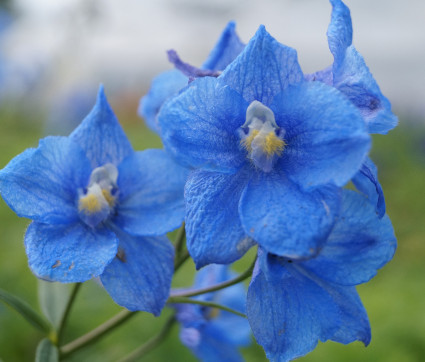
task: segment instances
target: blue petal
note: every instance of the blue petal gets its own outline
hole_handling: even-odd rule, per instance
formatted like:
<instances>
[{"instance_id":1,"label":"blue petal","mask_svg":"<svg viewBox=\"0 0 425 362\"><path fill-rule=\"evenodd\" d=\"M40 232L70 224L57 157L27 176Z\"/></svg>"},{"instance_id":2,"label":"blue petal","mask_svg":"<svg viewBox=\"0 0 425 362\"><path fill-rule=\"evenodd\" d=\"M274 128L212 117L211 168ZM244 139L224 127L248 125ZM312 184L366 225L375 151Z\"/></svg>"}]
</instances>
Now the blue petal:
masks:
<instances>
[{"instance_id":1,"label":"blue petal","mask_svg":"<svg viewBox=\"0 0 425 362\"><path fill-rule=\"evenodd\" d=\"M305 188L331 182L338 186L343 186L351 179L361 166L370 147L370 137L367 132L364 121L356 108L337 91L319 82L312 82L288 88L285 92L276 96L271 108L275 114L277 123L285 132L284 138L287 145L280 160L280 165L289 177L295 182Z\"/></svg>"},{"instance_id":2,"label":"blue petal","mask_svg":"<svg viewBox=\"0 0 425 362\"><path fill-rule=\"evenodd\" d=\"M117 183L120 191L118 204L113 222L128 233L135 235L162 235L180 226L184 218L184 187L188 174L188 170L177 165L163 150L153 149L135 153L123 161L118 168L119 174Z\"/></svg>"},{"instance_id":3,"label":"blue petal","mask_svg":"<svg viewBox=\"0 0 425 362\"><path fill-rule=\"evenodd\" d=\"M342 343L349 343L359 339L367 345L370 340L370 328L366 313L353 287L342 287L325 283L319 279L307 275L293 264L288 264L284 267L276 257L269 256L267 270L263 271L258 268L250 284L247 299L247 314L252 330L257 341L265 350L267 357L274 361L288 361L304 355L314 349L319 340L324 341L330 339Z\"/></svg>"},{"instance_id":4,"label":"blue petal","mask_svg":"<svg viewBox=\"0 0 425 362\"><path fill-rule=\"evenodd\" d=\"M195 289L208 287L215 284L220 283L227 280L231 278L230 275L231 274L228 266L226 265L215 264L211 264L196 272L194 286ZM208 293L198 296L203 298L203 300L210 300L215 293Z\"/></svg>"},{"instance_id":5,"label":"blue petal","mask_svg":"<svg viewBox=\"0 0 425 362\"><path fill-rule=\"evenodd\" d=\"M212 70L223 70L241 53L245 46L240 40L235 30L236 23L231 20L223 31L215 46L210 53L207 59L203 64L202 68Z\"/></svg>"},{"instance_id":6,"label":"blue petal","mask_svg":"<svg viewBox=\"0 0 425 362\"><path fill-rule=\"evenodd\" d=\"M164 102L169 98L178 94L180 90L184 88L188 83L189 79L178 70L173 70L162 73L153 79L149 92L141 99L138 112L141 117L143 117L150 129L157 133L161 132L157 120L157 115ZM243 50L244 46L240 41L235 31L235 23L230 21L223 31L217 43L206 60L201 68L211 70L222 70Z\"/></svg>"},{"instance_id":7,"label":"blue petal","mask_svg":"<svg viewBox=\"0 0 425 362\"><path fill-rule=\"evenodd\" d=\"M246 160L245 154L240 148L240 141L236 131L245 121L245 113L248 105L238 94L227 87L219 87L215 78L208 77L195 80L188 89L179 96L174 98L162 107L158 117L161 128L163 142L167 150L181 163L186 166L199 167L205 170L228 172L235 172Z\"/></svg>"},{"instance_id":8,"label":"blue petal","mask_svg":"<svg viewBox=\"0 0 425 362\"><path fill-rule=\"evenodd\" d=\"M352 181L356 188L367 196L369 200L375 207L376 212L380 218L384 216L386 208L385 204L385 200L382 188L378 180L377 171L376 167L370 158L366 158L364 163L361 168L354 177Z\"/></svg>"},{"instance_id":9,"label":"blue petal","mask_svg":"<svg viewBox=\"0 0 425 362\"><path fill-rule=\"evenodd\" d=\"M289 85L300 82L303 78L303 74L298 63L296 51L279 43L261 26L240 55L229 65L218 79L223 83L230 86L243 96L246 101L250 103L256 99L266 105L270 104L274 96L282 91Z\"/></svg>"},{"instance_id":10,"label":"blue petal","mask_svg":"<svg viewBox=\"0 0 425 362\"><path fill-rule=\"evenodd\" d=\"M234 362L242 362L244 360L238 350L237 345L232 344L223 339L222 330L215 328L215 326L211 324L207 324L201 331L201 339L200 343L194 351L195 355L203 362L215 362L219 361Z\"/></svg>"},{"instance_id":11,"label":"blue petal","mask_svg":"<svg viewBox=\"0 0 425 362\"><path fill-rule=\"evenodd\" d=\"M134 152L130 143L108 103L102 86L100 86L96 103L93 109L76 129L71 133L70 138L82 147L90 161L93 168L101 166L107 163L111 163L117 165L127 156Z\"/></svg>"},{"instance_id":12,"label":"blue petal","mask_svg":"<svg viewBox=\"0 0 425 362\"><path fill-rule=\"evenodd\" d=\"M319 81L326 84L330 86L333 86L333 79L332 66L328 66L328 67L320 71L310 74L306 74L304 77L305 80L311 82L315 81Z\"/></svg>"},{"instance_id":13,"label":"blue petal","mask_svg":"<svg viewBox=\"0 0 425 362\"><path fill-rule=\"evenodd\" d=\"M177 311L177 318L182 325L182 329L180 335L182 342L189 348L203 361L240 361L241 357L236 347L249 344L250 340L250 328L247 320L231 313L216 309L208 308L197 305L185 305L177 304L175 307ZM241 312L245 312L245 304L246 294L243 284L238 284L228 288L212 293L200 295L195 299L213 301ZM194 288L199 288L208 287L227 280L234 276L226 265L210 264L197 273Z\"/></svg>"},{"instance_id":14,"label":"blue petal","mask_svg":"<svg viewBox=\"0 0 425 362\"><path fill-rule=\"evenodd\" d=\"M242 346L250 344L250 328L247 320L232 313L220 310L215 310L213 316L207 315L207 324L210 325L209 331L211 335L216 334L214 338L222 340L225 343ZM244 284L237 284L216 292L201 295L195 298L202 300L212 301L220 304L245 314L246 296L246 290ZM197 272L194 288L205 288L228 280L237 276L231 271L228 265L210 264Z\"/></svg>"},{"instance_id":15,"label":"blue petal","mask_svg":"<svg viewBox=\"0 0 425 362\"><path fill-rule=\"evenodd\" d=\"M114 233L105 228L101 228L93 229L81 223L77 223L72 225L49 225L33 222L28 228L25 237L25 246L30 268L38 278L66 283L77 282L83 282L93 277L98 277L115 256L117 252L118 241Z\"/></svg>"},{"instance_id":16,"label":"blue petal","mask_svg":"<svg viewBox=\"0 0 425 362\"><path fill-rule=\"evenodd\" d=\"M119 251L117 256L108 266L100 277L102 284L115 302L131 311L141 310L152 313L158 317L168 298L174 269L174 249L172 245L166 237L135 237L118 230L116 232L120 241Z\"/></svg>"},{"instance_id":17,"label":"blue petal","mask_svg":"<svg viewBox=\"0 0 425 362\"><path fill-rule=\"evenodd\" d=\"M195 171L189 177L185 190L187 247L198 268L210 263L219 263L223 264L230 263L240 258L253 245L253 241L249 239L240 224L238 206L242 191L247 182L247 174L242 171L232 175L199 171Z\"/></svg>"},{"instance_id":18,"label":"blue petal","mask_svg":"<svg viewBox=\"0 0 425 362\"><path fill-rule=\"evenodd\" d=\"M382 95L378 85L367 67L363 58L352 45L346 50L344 58L340 61L334 63L333 70L333 74L334 86L340 91L357 107L358 107L367 123L370 133L376 133L385 134L396 126L398 121L397 117L391 112L391 105L387 98Z\"/></svg>"},{"instance_id":19,"label":"blue petal","mask_svg":"<svg viewBox=\"0 0 425 362\"><path fill-rule=\"evenodd\" d=\"M141 117L143 117L146 123L151 130L157 133L160 132L157 120L157 115L161 107L166 100L171 97L178 94L178 92L188 84L188 78L179 71L177 70L173 70L162 73L153 79L150 90L140 101L138 112Z\"/></svg>"},{"instance_id":20,"label":"blue petal","mask_svg":"<svg viewBox=\"0 0 425 362\"><path fill-rule=\"evenodd\" d=\"M352 26L351 22L350 11L342 1L338 0L331 0L333 8L331 20L327 33L328 37L329 48L334 56L333 73L333 85L344 94L358 107L367 123L370 133L378 133L385 134L397 125L398 119L391 111L391 105L387 99L383 96L377 84L365 63L363 57L357 52L352 44Z\"/></svg>"},{"instance_id":21,"label":"blue petal","mask_svg":"<svg viewBox=\"0 0 425 362\"><path fill-rule=\"evenodd\" d=\"M350 12L347 6L340 0L331 0L332 7L333 7L332 11L331 20L327 31L328 41L329 47L336 61L343 58L346 48L352 44L352 24L351 19Z\"/></svg>"},{"instance_id":22,"label":"blue petal","mask_svg":"<svg viewBox=\"0 0 425 362\"><path fill-rule=\"evenodd\" d=\"M250 344L251 330L247 319L241 317L229 312L223 311L218 311L218 315L216 318L209 321L211 325L211 334L213 329L217 331L221 335L221 339L230 344L242 346L246 346ZM218 303L245 314L246 300L246 290L243 284L238 284L215 293L217 296L212 300Z\"/></svg>"},{"instance_id":23,"label":"blue petal","mask_svg":"<svg viewBox=\"0 0 425 362\"><path fill-rule=\"evenodd\" d=\"M242 195L239 206L242 225L248 235L258 242L267 251L274 254L296 258L312 257L319 251L329 234L335 222L339 209L340 201L339 190L335 187L329 186L317 188L310 191L303 191L282 173L272 172L268 174L261 172L252 178Z\"/></svg>"},{"instance_id":24,"label":"blue petal","mask_svg":"<svg viewBox=\"0 0 425 362\"><path fill-rule=\"evenodd\" d=\"M80 147L65 137L48 137L41 140L37 149L29 149L16 157L0 172L0 191L5 201L19 216L29 218L39 222L57 224L67 224L79 220L77 203L78 189L86 187L89 179L91 170L89 161Z\"/></svg>"},{"instance_id":25,"label":"blue petal","mask_svg":"<svg viewBox=\"0 0 425 362\"><path fill-rule=\"evenodd\" d=\"M341 214L325 245L319 255L315 258L302 263L304 268L308 269L326 280L343 285L355 285L366 282L376 275L378 269L384 266L393 257L396 247L396 240L390 220L387 216L379 219L375 212L374 208L365 197L351 190L344 190Z\"/></svg>"}]
</instances>

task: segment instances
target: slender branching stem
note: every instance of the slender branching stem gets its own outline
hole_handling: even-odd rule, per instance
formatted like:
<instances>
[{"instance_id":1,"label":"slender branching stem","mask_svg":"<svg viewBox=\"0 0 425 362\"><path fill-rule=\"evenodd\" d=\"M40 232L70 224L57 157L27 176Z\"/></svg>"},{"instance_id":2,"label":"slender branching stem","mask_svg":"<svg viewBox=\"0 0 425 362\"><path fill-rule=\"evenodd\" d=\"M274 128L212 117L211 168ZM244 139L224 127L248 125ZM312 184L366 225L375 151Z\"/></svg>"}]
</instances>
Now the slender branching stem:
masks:
<instances>
[{"instance_id":1,"label":"slender branching stem","mask_svg":"<svg viewBox=\"0 0 425 362\"><path fill-rule=\"evenodd\" d=\"M56 342L57 345L60 345L62 341L65 329L71 309L78 293L82 285L82 283L75 283L73 287L66 306L59 325L57 332L57 340L52 342Z\"/></svg>"},{"instance_id":2,"label":"slender branching stem","mask_svg":"<svg viewBox=\"0 0 425 362\"><path fill-rule=\"evenodd\" d=\"M172 303L176 304L183 303L192 304L196 304L208 307L220 309L234 314L240 316L246 319L246 315L235 310L227 307L223 305L213 302L198 300L185 297L170 297L167 302L168 303Z\"/></svg>"},{"instance_id":3,"label":"slender branching stem","mask_svg":"<svg viewBox=\"0 0 425 362\"><path fill-rule=\"evenodd\" d=\"M256 259L255 259L249 268L244 272L237 277L221 283L219 283L209 287L192 290L188 290L175 292L170 294L170 298L179 297L190 297L208 293L223 289L231 286L241 282L251 276L255 265Z\"/></svg>"},{"instance_id":4,"label":"slender branching stem","mask_svg":"<svg viewBox=\"0 0 425 362\"><path fill-rule=\"evenodd\" d=\"M177 236L176 234L175 244L174 242L176 253L176 257L180 256L180 254L183 248L186 234L185 233L185 222L183 222L182 225L178 231Z\"/></svg>"},{"instance_id":5,"label":"slender branching stem","mask_svg":"<svg viewBox=\"0 0 425 362\"><path fill-rule=\"evenodd\" d=\"M123 310L113 317L88 333L65 345L60 348L61 357L67 357L71 354L80 349L88 345L93 343L105 335L121 325L125 322L132 317L138 313L136 312L132 312L127 310Z\"/></svg>"},{"instance_id":6,"label":"slender branching stem","mask_svg":"<svg viewBox=\"0 0 425 362\"><path fill-rule=\"evenodd\" d=\"M185 261L187 261L190 257L190 255L188 251L186 251L188 250L184 251L180 257L180 258L175 261L174 269L174 273L183 265Z\"/></svg>"}]
</instances>

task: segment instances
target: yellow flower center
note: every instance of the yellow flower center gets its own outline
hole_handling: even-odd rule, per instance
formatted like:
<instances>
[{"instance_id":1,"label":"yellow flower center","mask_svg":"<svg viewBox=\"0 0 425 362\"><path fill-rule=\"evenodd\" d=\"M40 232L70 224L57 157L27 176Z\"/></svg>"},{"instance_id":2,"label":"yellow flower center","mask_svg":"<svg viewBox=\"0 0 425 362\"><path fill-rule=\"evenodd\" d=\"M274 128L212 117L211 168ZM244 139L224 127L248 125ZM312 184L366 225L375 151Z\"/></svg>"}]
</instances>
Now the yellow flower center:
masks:
<instances>
[{"instance_id":1,"label":"yellow flower center","mask_svg":"<svg viewBox=\"0 0 425 362\"><path fill-rule=\"evenodd\" d=\"M109 164L93 169L90 177L89 184L86 190L80 190L80 196L78 202L78 208L81 219L88 225L92 227L96 227L100 223L108 218L116 203L117 191L117 187L116 183L118 176L118 170L114 165Z\"/></svg>"},{"instance_id":2,"label":"yellow flower center","mask_svg":"<svg viewBox=\"0 0 425 362\"><path fill-rule=\"evenodd\" d=\"M248 157L253 163L257 167L265 172L270 172L277 158L281 156L287 144L283 139L284 131L278 127L275 120L273 111L262 103L254 100L249 106L246 113L246 121L239 131L241 138L240 145L248 151Z\"/></svg>"}]
</instances>

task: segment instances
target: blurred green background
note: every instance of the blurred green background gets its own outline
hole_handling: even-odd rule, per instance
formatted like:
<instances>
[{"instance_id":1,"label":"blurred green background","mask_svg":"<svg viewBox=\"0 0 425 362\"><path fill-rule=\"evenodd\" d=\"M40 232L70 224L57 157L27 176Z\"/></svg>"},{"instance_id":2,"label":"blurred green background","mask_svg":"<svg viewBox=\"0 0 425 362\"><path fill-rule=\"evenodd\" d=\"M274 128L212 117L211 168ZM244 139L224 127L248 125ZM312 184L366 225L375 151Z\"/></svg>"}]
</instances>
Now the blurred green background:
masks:
<instances>
[{"instance_id":1,"label":"blurred green background","mask_svg":"<svg viewBox=\"0 0 425 362\"><path fill-rule=\"evenodd\" d=\"M366 349L360 342L345 346L330 342L321 344L309 355L299 360L304 361L356 361L417 362L425 360L425 219L425 197L423 189L425 181L425 128L422 123L402 118L398 127L387 135L375 136L372 157L378 166L380 179L385 193L388 213L393 223L398 240L398 249L394 259L371 281L358 289L369 315L372 331L372 342ZM18 218L1 199L0 204L0 287L21 297L38 309L37 280L29 270L23 244L23 236L29 220ZM114 361L127 354L142 344L155 334L170 314L166 308L158 319L141 312L123 326L113 332L96 344L70 356L69 361ZM39 139L48 132L41 121L43 115L31 114L21 111L19 107L9 107L0 111L0 168L4 167L10 159L27 148L36 146ZM65 339L70 341L89 331L121 310L97 283L90 281L83 285L70 316ZM36 346L43 336L24 321L20 315L0 303L0 361L33 361ZM152 147L162 147L159 139L147 129L135 114L136 104L112 104L135 149L139 150ZM178 340L178 329L176 325L164 344L146 356L144 361L196 361L193 355ZM175 277L174 287L191 286L195 269L192 262L188 261ZM252 346L241 350L247 361L266 361L263 351L253 340ZM235 270L242 271L252 262L253 251L235 265Z\"/></svg>"}]
</instances>

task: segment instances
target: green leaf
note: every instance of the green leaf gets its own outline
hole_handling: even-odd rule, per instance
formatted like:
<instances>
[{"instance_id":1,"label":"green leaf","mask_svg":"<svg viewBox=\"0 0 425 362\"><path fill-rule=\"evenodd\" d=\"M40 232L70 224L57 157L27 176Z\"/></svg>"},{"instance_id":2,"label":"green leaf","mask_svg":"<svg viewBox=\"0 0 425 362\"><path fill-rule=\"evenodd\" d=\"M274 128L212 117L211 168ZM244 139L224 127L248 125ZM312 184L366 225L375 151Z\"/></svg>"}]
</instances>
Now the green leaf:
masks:
<instances>
[{"instance_id":1,"label":"green leaf","mask_svg":"<svg viewBox=\"0 0 425 362\"><path fill-rule=\"evenodd\" d=\"M49 339L45 338L39 344L37 348L35 362L58 362L59 360L59 351L58 349Z\"/></svg>"},{"instance_id":2,"label":"green leaf","mask_svg":"<svg viewBox=\"0 0 425 362\"><path fill-rule=\"evenodd\" d=\"M50 323L42 316L33 309L29 304L17 297L1 289L0 290L0 300L12 308L19 313L31 324L36 328L47 334L50 332L51 328Z\"/></svg>"},{"instance_id":3,"label":"green leaf","mask_svg":"<svg viewBox=\"0 0 425 362\"><path fill-rule=\"evenodd\" d=\"M40 306L43 313L56 329L58 329L60 325L65 311L67 306L70 294L70 285L56 282L47 282L39 279L38 290L38 294Z\"/></svg>"}]
</instances>

